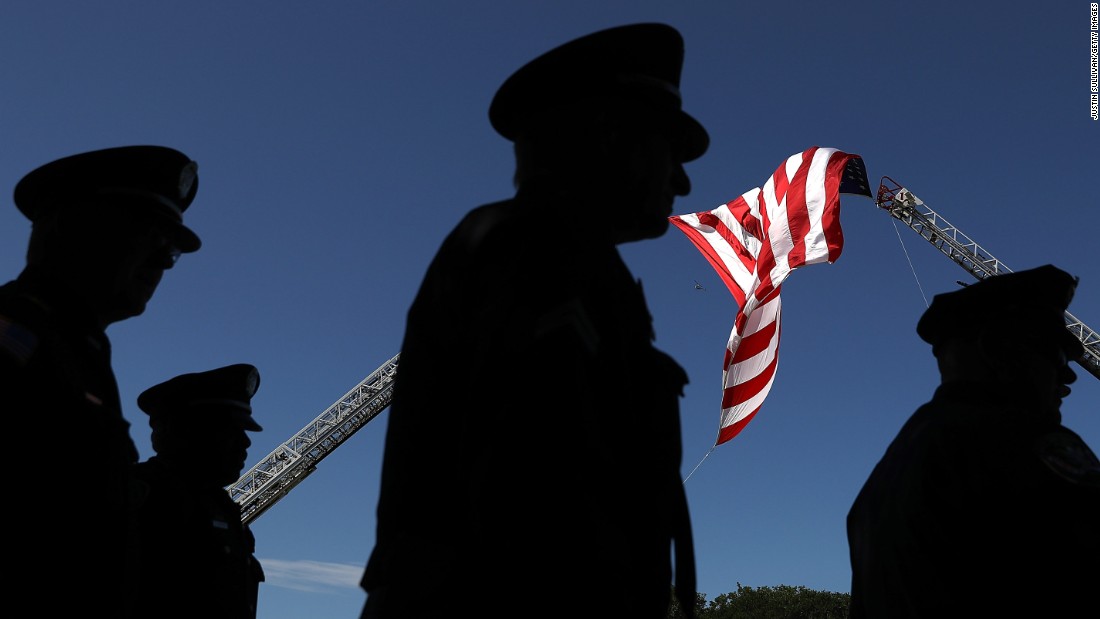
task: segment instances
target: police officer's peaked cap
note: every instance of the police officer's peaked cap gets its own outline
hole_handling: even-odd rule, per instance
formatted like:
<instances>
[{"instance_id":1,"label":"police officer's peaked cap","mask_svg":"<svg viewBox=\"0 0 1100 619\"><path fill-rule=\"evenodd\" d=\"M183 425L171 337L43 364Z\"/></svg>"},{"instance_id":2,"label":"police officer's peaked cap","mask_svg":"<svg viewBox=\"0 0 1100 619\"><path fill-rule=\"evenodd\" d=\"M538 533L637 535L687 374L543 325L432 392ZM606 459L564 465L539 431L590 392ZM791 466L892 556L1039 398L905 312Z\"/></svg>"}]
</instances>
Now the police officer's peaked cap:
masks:
<instances>
[{"instance_id":1,"label":"police officer's peaked cap","mask_svg":"<svg viewBox=\"0 0 1100 619\"><path fill-rule=\"evenodd\" d=\"M1061 342L1068 359L1079 359L1084 353L1083 344L1066 328L1065 315L1076 289L1077 278L1051 264L1031 269L989 277L953 292L938 294L918 322L917 333L925 341L934 345L950 338L975 331L988 321L996 321L1000 324L1007 320L1017 324L1020 331L1047 334Z\"/></svg>"},{"instance_id":2,"label":"police officer's peaked cap","mask_svg":"<svg viewBox=\"0 0 1100 619\"><path fill-rule=\"evenodd\" d=\"M679 87L684 54L684 39L674 27L659 23L640 23L601 30L566 43L532 60L509 77L495 94L489 109L490 123L499 134L514 141L541 113L591 98L611 95L647 102L673 116L683 144L682 161L690 161L702 155L709 145L709 137L702 125L683 111Z\"/></svg>"},{"instance_id":3,"label":"police officer's peaked cap","mask_svg":"<svg viewBox=\"0 0 1100 619\"><path fill-rule=\"evenodd\" d=\"M150 416L150 423L155 426L161 416L171 416L175 419L193 420L200 424L210 414L228 414L246 430L261 431L262 427L252 417L251 399L257 391L260 381L259 369L249 364L234 364L207 371L180 375L152 387L141 393L137 400L138 406Z\"/></svg>"},{"instance_id":4,"label":"police officer's peaked cap","mask_svg":"<svg viewBox=\"0 0 1100 619\"><path fill-rule=\"evenodd\" d=\"M77 154L47 163L30 172L19 181L14 190L14 201L19 210L32 222L56 206L78 204L83 201L108 197L136 198L169 218L177 232L175 243L182 252L189 253L198 250L202 243L195 233L183 225L182 215L192 202L198 190L197 164L183 153L168 147L149 145L137 145L104 149Z\"/></svg>"}]
</instances>

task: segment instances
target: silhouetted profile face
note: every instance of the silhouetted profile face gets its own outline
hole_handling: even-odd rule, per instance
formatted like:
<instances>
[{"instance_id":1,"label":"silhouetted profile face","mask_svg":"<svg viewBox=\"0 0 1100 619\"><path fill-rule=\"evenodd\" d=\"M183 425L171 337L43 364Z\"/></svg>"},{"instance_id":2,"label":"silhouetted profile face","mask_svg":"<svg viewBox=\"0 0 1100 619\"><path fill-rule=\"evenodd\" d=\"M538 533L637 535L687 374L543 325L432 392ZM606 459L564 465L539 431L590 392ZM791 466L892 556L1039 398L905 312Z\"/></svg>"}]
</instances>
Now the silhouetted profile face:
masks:
<instances>
[{"instance_id":1,"label":"silhouetted profile face","mask_svg":"<svg viewBox=\"0 0 1100 619\"><path fill-rule=\"evenodd\" d=\"M60 226L64 230L51 250L59 256L50 260L69 282L70 286L99 318L102 326L142 314L159 285L164 271L171 268L180 254L173 237L178 227L149 209L119 202L84 210L75 207Z\"/></svg>"},{"instance_id":2,"label":"silhouetted profile face","mask_svg":"<svg viewBox=\"0 0 1100 619\"><path fill-rule=\"evenodd\" d=\"M176 470L184 474L198 485L224 487L237 481L245 467L248 450L252 443L245 429L226 412L219 409L216 404L204 404L205 410L195 408L176 415L174 419L163 423L153 432L158 457L165 461L176 463Z\"/></svg>"},{"instance_id":3,"label":"silhouetted profile face","mask_svg":"<svg viewBox=\"0 0 1100 619\"><path fill-rule=\"evenodd\" d=\"M997 379L1016 399L1027 407L1041 413L1050 414L1059 413L1062 401L1071 391L1069 385L1075 382L1077 376L1070 366L1064 349L1057 339L1025 332L1010 338L999 338L990 347L989 357L995 366Z\"/></svg>"},{"instance_id":4,"label":"silhouetted profile face","mask_svg":"<svg viewBox=\"0 0 1100 619\"><path fill-rule=\"evenodd\" d=\"M618 195L613 203L620 212L620 216L611 218L615 224L614 237L616 244L660 237L667 232L675 198L690 194L690 182L681 160L680 149L671 136L659 123L637 127L635 132L617 139L615 157L619 163L612 166L618 172L607 187Z\"/></svg>"},{"instance_id":5,"label":"silhouetted profile face","mask_svg":"<svg viewBox=\"0 0 1100 619\"><path fill-rule=\"evenodd\" d=\"M207 444L203 449L207 461L206 468L211 482L221 486L226 486L237 481L245 467L248 449L252 444L247 432L239 424L231 423L223 418L214 423L207 433Z\"/></svg>"}]
</instances>

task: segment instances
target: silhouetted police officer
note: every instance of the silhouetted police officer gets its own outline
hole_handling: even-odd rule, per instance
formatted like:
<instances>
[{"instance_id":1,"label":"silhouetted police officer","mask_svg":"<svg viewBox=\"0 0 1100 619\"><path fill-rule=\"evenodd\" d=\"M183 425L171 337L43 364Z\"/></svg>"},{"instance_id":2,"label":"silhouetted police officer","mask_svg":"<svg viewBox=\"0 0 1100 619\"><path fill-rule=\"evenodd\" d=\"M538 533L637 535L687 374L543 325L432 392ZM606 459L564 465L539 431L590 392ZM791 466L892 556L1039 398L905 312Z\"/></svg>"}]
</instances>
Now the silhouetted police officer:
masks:
<instances>
[{"instance_id":1,"label":"silhouetted police officer","mask_svg":"<svg viewBox=\"0 0 1100 619\"><path fill-rule=\"evenodd\" d=\"M250 364L235 364L208 371L181 375L143 391L137 405L149 415L154 456L135 466L136 488L132 550L136 559L132 595L134 617L254 619L259 585L264 579L262 568L254 556L255 542L249 527L241 522L241 510L224 488L239 479L251 442L246 432L263 430L252 416L251 399L260 385L259 371Z\"/></svg>"},{"instance_id":2,"label":"silhouetted police officer","mask_svg":"<svg viewBox=\"0 0 1100 619\"><path fill-rule=\"evenodd\" d=\"M1061 425L1060 406L1076 376L1067 363L1083 354L1082 344L1066 327L1065 314L1078 282L1068 272L1049 266L991 277L954 292L937 295L917 325L918 336L930 343L943 379L930 400L909 418L870 475L849 512L847 525L852 571L852 619L915 617L1100 617L1100 561L1100 461L1078 435Z\"/></svg>"},{"instance_id":3,"label":"silhouetted police officer","mask_svg":"<svg viewBox=\"0 0 1100 619\"><path fill-rule=\"evenodd\" d=\"M24 176L14 188L14 204L32 222L25 267L16 279L0 287L0 403L9 437L11 471L5 487L10 522L16 522L5 548L10 564L5 577L6 604L40 616L121 616L128 470L138 456L122 413L106 329L112 324L143 313L165 270L172 268L180 254L198 250L200 239L182 223L182 214L194 200L198 185L195 162L179 151L161 146L127 146L78 154L45 164Z\"/></svg>"},{"instance_id":4,"label":"silhouetted police officer","mask_svg":"<svg viewBox=\"0 0 1100 619\"><path fill-rule=\"evenodd\" d=\"M671 26L649 23L612 28L573 40L531 61L506 80L493 99L488 116L497 133L514 142L516 196L471 210L443 242L409 311L387 431L375 545L361 583L368 597L362 616L382 619L435 616L528 617L612 616L663 619L668 611L675 545L677 586L690 609L694 599L694 569L688 512L682 486L679 397L688 377L674 360L653 346L654 335L643 292L616 250L617 244L659 237L667 231L674 199L691 191L683 164L702 155L709 144L704 128L681 109L679 85L684 50L681 35Z\"/></svg>"}]
</instances>

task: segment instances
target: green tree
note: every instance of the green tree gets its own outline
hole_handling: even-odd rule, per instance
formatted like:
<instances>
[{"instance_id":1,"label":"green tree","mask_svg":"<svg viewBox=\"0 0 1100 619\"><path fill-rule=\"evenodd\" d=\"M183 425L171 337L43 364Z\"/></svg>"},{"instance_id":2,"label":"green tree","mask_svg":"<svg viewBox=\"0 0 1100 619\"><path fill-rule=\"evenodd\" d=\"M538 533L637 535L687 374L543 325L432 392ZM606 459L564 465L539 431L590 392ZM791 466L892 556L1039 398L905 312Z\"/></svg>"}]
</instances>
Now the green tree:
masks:
<instances>
[{"instance_id":1,"label":"green tree","mask_svg":"<svg viewBox=\"0 0 1100 619\"><path fill-rule=\"evenodd\" d=\"M705 594L696 594L695 614L698 619L847 619L851 594L812 590L802 586L781 585L774 587L745 587L738 583L736 591L720 595L707 604ZM684 615L674 599L668 614L669 619L682 619Z\"/></svg>"},{"instance_id":2,"label":"green tree","mask_svg":"<svg viewBox=\"0 0 1100 619\"><path fill-rule=\"evenodd\" d=\"M668 614L668 619L684 619L685 615L683 614L681 605L676 595L675 587L673 586L671 602ZM706 596L702 593L696 593L694 602L695 616L698 619L702 619L706 610Z\"/></svg>"}]
</instances>

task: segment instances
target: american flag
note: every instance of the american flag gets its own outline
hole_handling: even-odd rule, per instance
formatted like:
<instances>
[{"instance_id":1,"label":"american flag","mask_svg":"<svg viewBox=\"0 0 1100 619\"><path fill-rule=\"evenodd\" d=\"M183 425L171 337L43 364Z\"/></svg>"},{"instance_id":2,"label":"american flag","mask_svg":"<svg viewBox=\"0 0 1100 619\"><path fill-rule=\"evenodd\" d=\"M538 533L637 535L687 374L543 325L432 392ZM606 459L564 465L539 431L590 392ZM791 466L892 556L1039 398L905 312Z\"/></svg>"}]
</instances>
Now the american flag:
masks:
<instances>
[{"instance_id":1,"label":"american flag","mask_svg":"<svg viewBox=\"0 0 1100 619\"><path fill-rule=\"evenodd\" d=\"M780 287L789 274L801 266L823 262L833 263L841 254L844 240L840 223L840 192L872 197L862 157L830 148L812 147L785 160L762 188L755 188L713 210L669 217L671 222L683 231L713 266L734 297L739 308L724 357L722 410L716 447L738 435L760 409L773 384L777 368L781 310Z\"/></svg>"}]
</instances>

